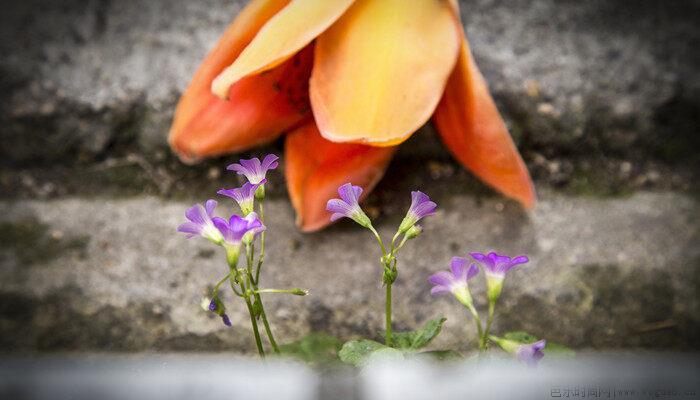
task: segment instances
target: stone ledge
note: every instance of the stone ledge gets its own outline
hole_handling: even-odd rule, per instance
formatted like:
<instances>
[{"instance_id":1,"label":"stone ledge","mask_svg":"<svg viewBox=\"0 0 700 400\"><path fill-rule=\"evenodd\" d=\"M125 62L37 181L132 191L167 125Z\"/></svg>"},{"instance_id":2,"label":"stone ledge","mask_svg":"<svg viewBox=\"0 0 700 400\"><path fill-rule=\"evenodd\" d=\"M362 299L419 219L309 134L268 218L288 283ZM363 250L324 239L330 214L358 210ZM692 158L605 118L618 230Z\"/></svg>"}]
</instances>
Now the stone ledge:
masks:
<instances>
[{"instance_id":1,"label":"stone ledge","mask_svg":"<svg viewBox=\"0 0 700 400\"><path fill-rule=\"evenodd\" d=\"M395 330L411 329L442 312L449 318L434 347L467 349L474 333L464 330L469 321L457 303L447 298L430 298L427 275L446 266L451 256L473 251L494 249L508 253L528 254L533 261L508 277L495 330L524 330L576 348L698 348L700 267L697 217L700 213L697 200L677 193L639 193L620 199L585 199L543 192L540 205L533 214L525 214L514 203L454 195L440 200L440 213L426 221L424 235L400 254L400 275L395 287ZM253 346L244 309L227 297L234 328L226 329L218 318L200 308L200 300L225 271L220 254L204 240L187 240L175 232L189 203L145 197L119 200L70 198L61 200L0 202L2 231L0 254L0 334L2 351L100 350L105 351L181 350L210 351L224 349L249 352ZM327 332L345 339L376 336L382 326L383 299L375 244L367 233L347 222L320 233L304 236L293 225L293 213L287 201L281 198L268 203L269 248L262 281L269 287L301 286L312 290L307 298L267 297L272 321L281 342L293 341L311 330ZM391 235L397 216L379 220L377 227L383 235ZM481 278L473 284L476 299L483 295ZM224 201L224 210L234 210Z\"/></svg>"}]
</instances>

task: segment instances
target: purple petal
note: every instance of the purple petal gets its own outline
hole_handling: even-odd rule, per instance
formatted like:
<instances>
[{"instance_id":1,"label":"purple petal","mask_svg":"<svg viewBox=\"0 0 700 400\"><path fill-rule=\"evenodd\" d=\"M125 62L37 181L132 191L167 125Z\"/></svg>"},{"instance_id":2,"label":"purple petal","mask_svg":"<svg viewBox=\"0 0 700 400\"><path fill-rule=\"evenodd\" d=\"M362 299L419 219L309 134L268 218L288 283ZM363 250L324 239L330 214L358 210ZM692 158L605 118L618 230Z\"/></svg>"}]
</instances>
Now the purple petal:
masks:
<instances>
[{"instance_id":1,"label":"purple petal","mask_svg":"<svg viewBox=\"0 0 700 400\"><path fill-rule=\"evenodd\" d=\"M362 188L358 186L354 186L350 183L345 183L347 184L342 185L338 188L338 192L342 200L346 202L349 205L353 206L358 203L359 198L362 192Z\"/></svg>"},{"instance_id":2,"label":"purple petal","mask_svg":"<svg viewBox=\"0 0 700 400\"><path fill-rule=\"evenodd\" d=\"M280 158L276 155L272 154L269 154L264 157L261 167L265 171L271 170L277 168L278 165L277 160Z\"/></svg>"},{"instance_id":3,"label":"purple petal","mask_svg":"<svg viewBox=\"0 0 700 400\"><path fill-rule=\"evenodd\" d=\"M211 311L216 311L217 307L217 304L215 299L212 299L209 305L208 309Z\"/></svg>"},{"instance_id":4,"label":"purple petal","mask_svg":"<svg viewBox=\"0 0 700 400\"><path fill-rule=\"evenodd\" d=\"M222 218L218 217L215 217L211 219L215 227L221 232L224 237L227 237L229 230L227 222Z\"/></svg>"},{"instance_id":5,"label":"purple petal","mask_svg":"<svg viewBox=\"0 0 700 400\"><path fill-rule=\"evenodd\" d=\"M530 366L535 366L544 356L543 350L546 344L546 340L541 340L531 344L527 344L521 345L518 349L516 353L517 358L521 361L525 363Z\"/></svg>"},{"instance_id":6,"label":"purple petal","mask_svg":"<svg viewBox=\"0 0 700 400\"><path fill-rule=\"evenodd\" d=\"M345 216L346 217L350 217L353 212L353 207L343 201L339 199L332 199L327 202L326 210L333 213L342 215L341 217Z\"/></svg>"},{"instance_id":7,"label":"purple petal","mask_svg":"<svg viewBox=\"0 0 700 400\"><path fill-rule=\"evenodd\" d=\"M467 275L466 266L468 261L464 258L460 257L453 257L451 260L451 267L452 273L454 277L460 280L467 280Z\"/></svg>"},{"instance_id":8,"label":"purple petal","mask_svg":"<svg viewBox=\"0 0 700 400\"><path fill-rule=\"evenodd\" d=\"M529 262L529 258L525 255L521 255L514 258L506 265L505 264L502 268L503 272L506 273L518 265L523 264Z\"/></svg>"},{"instance_id":9,"label":"purple petal","mask_svg":"<svg viewBox=\"0 0 700 400\"><path fill-rule=\"evenodd\" d=\"M546 340L542 339L544 340L540 340L532 344L533 349L536 351L543 351L546 345Z\"/></svg>"},{"instance_id":10,"label":"purple petal","mask_svg":"<svg viewBox=\"0 0 700 400\"><path fill-rule=\"evenodd\" d=\"M205 210L200 204L196 204L187 210L185 214L186 218L192 222L196 224L203 225L207 222L207 215Z\"/></svg>"},{"instance_id":11,"label":"purple petal","mask_svg":"<svg viewBox=\"0 0 700 400\"><path fill-rule=\"evenodd\" d=\"M217 201L213 200L214 199L210 199L205 202L205 210L207 214L210 218L214 216L214 210L218 204Z\"/></svg>"},{"instance_id":12,"label":"purple petal","mask_svg":"<svg viewBox=\"0 0 700 400\"><path fill-rule=\"evenodd\" d=\"M429 277L429 282L435 285L450 287L454 281L454 276L450 273L446 271L441 271L434 274Z\"/></svg>"},{"instance_id":13,"label":"purple petal","mask_svg":"<svg viewBox=\"0 0 700 400\"><path fill-rule=\"evenodd\" d=\"M348 216L344 215L346 214L335 213L331 215L330 220L333 222L337 221L337 220Z\"/></svg>"},{"instance_id":14,"label":"purple petal","mask_svg":"<svg viewBox=\"0 0 700 400\"><path fill-rule=\"evenodd\" d=\"M188 238L190 238L201 233L202 227L199 225L191 222L187 222L182 224L176 229L180 232L188 234Z\"/></svg>"},{"instance_id":15,"label":"purple petal","mask_svg":"<svg viewBox=\"0 0 700 400\"><path fill-rule=\"evenodd\" d=\"M420 219L430 215L434 214L435 210L437 206L436 203L432 202L429 197L425 194L419 191L411 191L412 199L412 203L410 208L416 216Z\"/></svg>"},{"instance_id":16,"label":"purple petal","mask_svg":"<svg viewBox=\"0 0 700 400\"><path fill-rule=\"evenodd\" d=\"M438 285L431 288L431 295L437 295L445 293L450 292L450 288L442 285Z\"/></svg>"},{"instance_id":17,"label":"purple petal","mask_svg":"<svg viewBox=\"0 0 700 400\"><path fill-rule=\"evenodd\" d=\"M238 192L238 189L221 189L216 193L230 198L231 198L235 200Z\"/></svg>"},{"instance_id":18,"label":"purple petal","mask_svg":"<svg viewBox=\"0 0 700 400\"><path fill-rule=\"evenodd\" d=\"M225 325L231 328L232 324L228 316L229 315L223 314L222 316L222 320Z\"/></svg>"},{"instance_id":19,"label":"purple petal","mask_svg":"<svg viewBox=\"0 0 700 400\"><path fill-rule=\"evenodd\" d=\"M485 268L491 272L495 272L496 268L496 266L492 259L488 256L482 253L474 252L470 253L469 253L471 257L482 264Z\"/></svg>"},{"instance_id":20,"label":"purple petal","mask_svg":"<svg viewBox=\"0 0 700 400\"><path fill-rule=\"evenodd\" d=\"M478 266L475 264L471 264L468 270L466 278L468 280L472 278L476 275L478 274L479 270Z\"/></svg>"},{"instance_id":21,"label":"purple petal","mask_svg":"<svg viewBox=\"0 0 700 400\"><path fill-rule=\"evenodd\" d=\"M437 206L435 202L430 201L421 204L415 207L414 212L419 219L421 219L428 216L433 215Z\"/></svg>"},{"instance_id":22,"label":"purple petal","mask_svg":"<svg viewBox=\"0 0 700 400\"><path fill-rule=\"evenodd\" d=\"M258 176L262 174L261 166L260 161L258 158L254 158L247 160L243 160L243 159L239 161L241 165L245 168L250 175L254 176Z\"/></svg>"},{"instance_id":23,"label":"purple petal","mask_svg":"<svg viewBox=\"0 0 700 400\"><path fill-rule=\"evenodd\" d=\"M236 172L241 175L244 175L249 172L247 169L238 163L235 163L228 166L227 165L227 170L235 171Z\"/></svg>"},{"instance_id":24,"label":"purple petal","mask_svg":"<svg viewBox=\"0 0 700 400\"><path fill-rule=\"evenodd\" d=\"M243 218L235 214L230 217L228 224L230 230L237 235L242 232L247 231L248 222Z\"/></svg>"}]
</instances>

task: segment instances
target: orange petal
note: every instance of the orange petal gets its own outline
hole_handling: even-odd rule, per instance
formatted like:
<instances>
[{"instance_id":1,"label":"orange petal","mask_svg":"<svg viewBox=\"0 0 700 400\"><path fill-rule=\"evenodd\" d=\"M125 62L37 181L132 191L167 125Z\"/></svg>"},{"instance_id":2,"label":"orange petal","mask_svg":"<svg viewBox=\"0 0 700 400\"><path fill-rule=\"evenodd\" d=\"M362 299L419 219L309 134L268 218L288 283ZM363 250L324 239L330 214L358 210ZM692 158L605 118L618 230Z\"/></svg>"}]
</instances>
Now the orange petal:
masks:
<instances>
[{"instance_id":1,"label":"orange petal","mask_svg":"<svg viewBox=\"0 0 700 400\"><path fill-rule=\"evenodd\" d=\"M342 144L330 142L321 136L314 122L308 122L287 135L285 145L285 171L288 190L294 207L297 213L297 225L307 232L318 230L330 224L330 213L326 211L326 204L329 199L338 197L337 188L348 181L364 189L361 199L370 192L382 177L396 149L395 147L375 147L358 144Z\"/></svg>"},{"instance_id":2,"label":"orange petal","mask_svg":"<svg viewBox=\"0 0 700 400\"><path fill-rule=\"evenodd\" d=\"M235 61L218 76L212 83L212 91L218 96L223 98L227 96L229 87L244 77L270 69L278 65L307 45L341 16L354 0L295 0L270 19Z\"/></svg>"},{"instance_id":3,"label":"orange petal","mask_svg":"<svg viewBox=\"0 0 700 400\"><path fill-rule=\"evenodd\" d=\"M341 18L317 39L310 90L313 112L322 135L327 139L336 142L354 142L382 146L394 145L405 140L429 119L439 101L448 78L457 58L460 40L451 6L447 1L429 0L356 0Z\"/></svg>"},{"instance_id":4,"label":"orange petal","mask_svg":"<svg viewBox=\"0 0 700 400\"><path fill-rule=\"evenodd\" d=\"M210 92L210 86L212 81L224 68L235 60L248 43L252 40L263 25L268 20L287 4L290 0L253 0L243 9L229 26L218 42L200 66L187 89L180 99L175 114L172 131L180 131L201 108L200 103L204 102L202 97Z\"/></svg>"},{"instance_id":5,"label":"orange petal","mask_svg":"<svg viewBox=\"0 0 700 400\"><path fill-rule=\"evenodd\" d=\"M210 87L213 78L236 58L267 20L286 5L287 1L263 1L258 0L250 3L238 16L200 67L177 107L169 138L170 145L184 161L193 161L205 157L242 150L273 140L281 133L297 124L309 114L308 93L308 81L312 63L313 51L311 47L303 50L291 59L267 73L248 77L229 89L230 101L226 102L211 94Z\"/></svg>"},{"instance_id":6,"label":"orange petal","mask_svg":"<svg viewBox=\"0 0 700 400\"><path fill-rule=\"evenodd\" d=\"M504 194L519 201L527 208L533 207L536 201L536 197L531 179L525 165L516 148L489 92L486 82L475 63L470 51L466 38L464 38L458 62L448 81L444 95L435 112L433 119L443 141L455 157L467 168L482 180Z\"/></svg>"},{"instance_id":7,"label":"orange petal","mask_svg":"<svg viewBox=\"0 0 700 400\"><path fill-rule=\"evenodd\" d=\"M171 132L170 143L182 158L189 160L244 150L271 141L287 130L297 125L311 113L308 98L308 81L311 71L313 48L309 46L281 65L270 71L243 79L230 88L228 102L210 94L203 96L199 111L193 117L181 130Z\"/></svg>"}]
</instances>

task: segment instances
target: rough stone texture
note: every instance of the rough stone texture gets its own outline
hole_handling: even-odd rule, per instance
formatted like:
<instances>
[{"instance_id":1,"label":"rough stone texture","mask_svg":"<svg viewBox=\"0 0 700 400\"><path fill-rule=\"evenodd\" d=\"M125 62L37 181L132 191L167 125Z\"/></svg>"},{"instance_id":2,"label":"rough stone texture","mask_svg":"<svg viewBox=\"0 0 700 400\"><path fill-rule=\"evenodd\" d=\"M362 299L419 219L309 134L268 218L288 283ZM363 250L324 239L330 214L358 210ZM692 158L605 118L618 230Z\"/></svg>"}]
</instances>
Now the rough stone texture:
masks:
<instances>
[{"instance_id":1,"label":"rough stone texture","mask_svg":"<svg viewBox=\"0 0 700 400\"><path fill-rule=\"evenodd\" d=\"M507 253L529 253L532 263L508 275L494 330L524 330L578 348L648 347L653 348L699 348L700 311L697 296L700 288L699 207L697 200L679 194L641 192L627 198L609 199L573 198L545 192L540 206L531 216L501 199L475 200L472 196L455 195L442 200L439 213L426 222L424 235L400 253L400 276L395 286L395 330L410 329L442 312L449 320L433 347L467 348L474 336L471 322L455 300L430 298L427 275L446 266L451 256L475 250L497 249ZM188 240L174 231L188 204L149 197L116 200L70 198L52 201L2 202L0 264L0 351L70 350L253 350L245 309L229 295L226 300L235 327L226 330L218 318L200 308L201 299L225 271L221 253L201 239ZM376 244L367 232L348 222L314 235L303 235L294 228L291 208L285 200L273 200L267 206L269 233L268 260L262 276L265 287L306 287L313 293L306 298L269 295L266 299L274 327L282 342L290 341L312 330L329 332L344 339L376 336L383 323L383 300ZM391 236L395 221L386 218L378 226L383 236ZM484 296L481 276L472 285L477 300Z\"/></svg>"},{"instance_id":2,"label":"rough stone texture","mask_svg":"<svg viewBox=\"0 0 700 400\"><path fill-rule=\"evenodd\" d=\"M414 188L426 189L443 210L427 223L425 237L405 249L396 295L396 329L412 328L442 311L450 320L434 347L466 347L472 328L455 301L429 298L426 275L445 266L450 256L479 248L531 254L533 264L514 273L500 305L499 330L524 329L576 347L698 348L698 304L700 256L698 246L697 158L700 99L699 29L700 3L688 0L594 1L542 0L462 0L462 16L478 61L536 181L543 202L531 216L495 195L453 162L429 128L412 137L402 148L365 207L387 236L407 206L396 198ZM228 350L251 351L252 345L243 308L231 304L234 330L226 330L215 317L199 308L199 301L223 270L219 254L199 240L186 241L173 232L189 202L232 183L220 170L229 158L186 168L169 155L164 143L175 103L197 66L243 2L216 0L53 1L28 0L4 5L0 20L0 227L0 350ZM271 247L264 279L271 286L304 285L313 291L309 298L269 297L273 321L283 342L314 329L343 337L374 336L382 324L383 301L373 240L355 226L344 224L318 234L302 236L293 226L293 216L283 189L282 173L270 180Z\"/></svg>"},{"instance_id":3,"label":"rough stone texture","mask_svg":"<svg viewBox=\"0 0 700 400\"><path fill-rule=\"evenodd\" d=\"M673 160L682 155L695 156L690 149L696 148L700 87L698 54L700 6L697 1L643 0L631 5L625 1L495 0L461 1L463 19L479 62L520 146L543 151L544 155L599 152L638 157L659 156ZM133 1L85 0L56 1L30 0L4 5L0 21L0 153L3 164L19 165L99 159L120 144L148 151L163 147L173 105L205 54L244 2L240 1L137 0Z\"/></svg>"}]
</instances>

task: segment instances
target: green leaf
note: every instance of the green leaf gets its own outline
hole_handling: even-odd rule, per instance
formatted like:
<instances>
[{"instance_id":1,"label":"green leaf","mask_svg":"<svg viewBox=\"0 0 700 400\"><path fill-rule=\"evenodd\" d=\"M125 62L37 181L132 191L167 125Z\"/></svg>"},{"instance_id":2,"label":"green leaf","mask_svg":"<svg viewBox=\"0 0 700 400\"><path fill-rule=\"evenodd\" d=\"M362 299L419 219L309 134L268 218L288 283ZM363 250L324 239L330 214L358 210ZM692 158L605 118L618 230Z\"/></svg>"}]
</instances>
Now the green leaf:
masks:
<instances>
[{"instance_id":1,"label":"green leaf","mask_svg":"<svg viewBox=\"0 0 700 400\"><path fill-rule=\"evenodd\" d=\"M365 358L362 364L372 362L379 360L389 360L393 361L405 359L404 353L400 350L393 348L387 347L383 347L372 352Z\"/></svg>"},{"instance_id":2,"label":"green leaf","mask_svg":"<svg viewBox=\"0 0 700 400\"><path fill-rule=\"evenodd\" d=\"M343 345L338 354L341 361L357 366L360 366L365 363L368 356L375 351L388 348L382 344L372 340L362 339L364 340L355 340L347 342Z\"/></svg>"},{"instance_id":3,"label":"green leaf","mask_svg":"<svg viewBox=\"0 0 700 400\"><path fill-rule=\"evenodd\" d=\"M572 357L576 355L575 351L564 345L557 343L548 341L543 351L546 355L554 357Z\"/></svg>"},{"instance_id":4,"label":"green leaf","mask_svg":"<svg viewBox=\"0 0 700 400\"><path fill-rule=\"evenodd\" d=\"M440 316L428 321L422 328L414 331L402 332L397 332L393 334L394 346L395 348L407 350L416 350L426 346L439 334L443 325L446 320L444 316Z\"/></svg>"},{"instance_id":5,"label":"green leaf","mask_svg":"<svg viewBox=\"0 0 700 400\"><path fill-rule=\"evenodd\" d=\"M538 338L526 332L522 331L515 331L511 332L505 333L503 337L508 340L510 340L524 344L534 343L534 342L538 341Z\"/></svg>"},{"instance_id":6,"label":"green leaf","mask_svg":"<svg viewBox=\"0 0 700 400\"><path fill-rule=\"evenodd\" d=\"M294 342L280 345L280 353L311 363L329 363L338 360L338 352L341 348L341 342L339 338L322 333L311 333Z\"/></svg>"}]
</instances>

